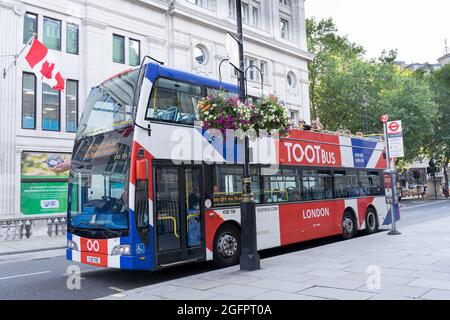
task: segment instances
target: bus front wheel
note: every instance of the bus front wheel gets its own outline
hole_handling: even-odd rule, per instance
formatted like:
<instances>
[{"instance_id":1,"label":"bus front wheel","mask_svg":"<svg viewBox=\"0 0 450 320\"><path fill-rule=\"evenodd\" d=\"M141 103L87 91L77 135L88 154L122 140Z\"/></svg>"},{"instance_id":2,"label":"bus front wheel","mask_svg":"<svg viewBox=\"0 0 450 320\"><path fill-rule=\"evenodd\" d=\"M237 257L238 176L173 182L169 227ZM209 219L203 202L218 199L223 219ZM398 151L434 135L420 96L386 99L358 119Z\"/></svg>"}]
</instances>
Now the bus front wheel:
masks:
<instances>
[{"instance_id":1,"label":"bus front wheel","mask_svg":"<svg viewBox=\"0 0 450 320\"><path fill-rule=\"evenodd\" d=\"M213 260L214 266L221 268L230 266L238 264L241 251L240 235L240 231L238 227L232 224L228 223L219 228L217 232L214 241Z\"/></svg>"},{"instance_id":2,"label":"bus front wheel","mask_svg":"<svg viewBox=\"0 0 450 320\"><path fill-rule=\"evenodd\" d=\"M352 213L346 210L343 216L342 227L342 237L346 240L351 239L356 233L356 225L354 217Z\"/></svg>"}]
</instances>

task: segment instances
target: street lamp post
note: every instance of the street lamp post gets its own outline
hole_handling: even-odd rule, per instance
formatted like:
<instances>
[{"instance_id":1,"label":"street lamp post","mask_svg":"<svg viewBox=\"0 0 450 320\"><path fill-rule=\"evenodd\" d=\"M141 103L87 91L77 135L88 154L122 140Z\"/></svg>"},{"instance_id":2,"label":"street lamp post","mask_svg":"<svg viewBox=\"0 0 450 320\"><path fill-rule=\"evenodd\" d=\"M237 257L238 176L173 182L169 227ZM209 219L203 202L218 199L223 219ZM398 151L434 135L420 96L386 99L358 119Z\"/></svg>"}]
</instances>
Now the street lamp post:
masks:
<instances>
[{"instance_id":1,"label":"street lamp post","mask_svg":"<svg viewBox=\"0 0 450 320\"><path fill-rule=\"evenodd\" d=\"M260 259L257 250L256 214L255 204L252 192L252 182L249 163L249 137L245 135L244 152L243 192L241 204L241 246L240 269L250 271L260 269ZM245 72L244 53L243 42L242 19L242 9L241 0L236 0L237 26L237 34L239 46L239 77L240 99L244 104L246 100L245 83Z\"/></svg>"}]
</instances>

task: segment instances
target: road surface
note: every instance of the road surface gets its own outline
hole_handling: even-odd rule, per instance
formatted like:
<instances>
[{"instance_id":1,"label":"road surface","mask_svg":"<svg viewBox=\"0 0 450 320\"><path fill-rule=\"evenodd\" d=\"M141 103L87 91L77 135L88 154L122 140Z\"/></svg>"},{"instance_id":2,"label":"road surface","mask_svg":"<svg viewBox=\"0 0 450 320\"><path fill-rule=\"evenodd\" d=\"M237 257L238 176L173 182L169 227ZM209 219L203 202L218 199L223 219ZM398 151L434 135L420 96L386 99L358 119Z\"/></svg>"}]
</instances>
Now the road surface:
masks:
<instances>
[{"instance_id":1,"label":"road surface","mask_svg":"<svg viewBox=\"0 0 450 320\"><path fill-rule=\"evenodd\" d=\"M166 281L194 274L213 270L212 264L206 262L187 265L156 272L138 271L129 271L110 269L104 269L77 264L81 270L81 289L69 290L67 286L67 268L73 264L65 260L64 250L53 250L24 254L0 256L0 299L67 299L71 300L78 299L94 299L117 293L121 291ZM421 201L410 201L402 203L401 218L397 225L399 230L405 226L450 216L450 201L443 200L425 203ZM280 248L272 249L261 252L262 259L272 256L323 245L337 241L341 241L340 237L331 237L324 239L316 240Z\"/></svg>"}]
</instances>

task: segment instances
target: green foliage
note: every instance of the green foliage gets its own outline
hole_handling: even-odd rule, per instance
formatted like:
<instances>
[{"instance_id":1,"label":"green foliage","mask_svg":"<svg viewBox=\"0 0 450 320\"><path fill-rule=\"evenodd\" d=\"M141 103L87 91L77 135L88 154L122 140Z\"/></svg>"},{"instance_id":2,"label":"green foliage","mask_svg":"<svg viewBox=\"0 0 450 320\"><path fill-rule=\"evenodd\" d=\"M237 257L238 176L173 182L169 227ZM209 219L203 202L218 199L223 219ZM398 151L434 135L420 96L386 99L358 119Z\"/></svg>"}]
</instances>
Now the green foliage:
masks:
<instances>
[{"instance_id":1,"label":"green foliage","mask_svg":"<svg viewBox=\"0 0 450 320\"><path fill-rule=\"evenodd\" d=\"M426 153L427 146L435 134L435 126L437 114L437 107L434 101L434 91L430 89L430 81L427 75L402 70L394 64L398 53L394 50L383 51L378 59L368 60L364 58L364 48L339 35L336 27L331 19L317 21L313 18L307 20L307 30L308 48L315 56L314 61L309 65L310 87L310 101L312 117L320 116L322 123L327 130L340 130L347 129L354 133L361 132L368 134L381 134L383 130L379 117L383 114L388 113L391 120L402 120L404 129L405 149L405 161L411 161ZM448 115L450 121L450 111Z\"/></svg>"}]
</instances>

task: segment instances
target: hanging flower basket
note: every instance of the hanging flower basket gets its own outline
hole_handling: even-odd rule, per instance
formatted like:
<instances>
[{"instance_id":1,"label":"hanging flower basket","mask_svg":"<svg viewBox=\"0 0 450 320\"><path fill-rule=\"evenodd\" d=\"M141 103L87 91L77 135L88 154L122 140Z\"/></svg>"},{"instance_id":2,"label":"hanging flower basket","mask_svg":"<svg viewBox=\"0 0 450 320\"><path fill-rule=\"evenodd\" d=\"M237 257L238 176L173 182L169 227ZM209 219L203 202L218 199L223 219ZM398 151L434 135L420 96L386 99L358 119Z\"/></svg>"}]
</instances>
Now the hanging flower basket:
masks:
<instances>
[{"instance_id":1,"label":"hanging flower basket","mask_svg":"<svg viewBox=\"0 0 450 320\"><path fill-rule=\"evenodd\" d=\"M286 107L283 102L279 100L277 96L271 95L262 97L260 101L256 103L254 110L253 117L252 121L253 121L255 125L254 128L259 136L262 130L266 130L268 134L278 132L280 137L284 137L289 135L293 127L293 123L289 115Z\"/></svg>"},{"instance_id":2,"label":"hanging flower basket","mask_svg":"<svg viewBox=\"0 0 450 320\"><path fill-rule=\"evenodd\" d=\"M241 130L245 132L254 130L258 136L264 131L270 134L278 132L280 136L288 136L292 128L293 124L290 118L287 110L283 103L275 96L271 95L264 97L255 105L249 103L243 104L238 97L231 97L225 93L221 93L210 95L199 100L198 105L199 119L202 123L204 129L216 129L225 134L227 130Z\"/></svg>"},{"instance_id":3,"label":"hanging flower basket","mask_svg":"<svg viewBox=\"0 0 450 320\"><path fill-rule=\"evenodd\" d=\"M226 94L221 92L221 93L210 95L202 99L198 102L199 116L200 121L202 121L204 129L215 129L220 130L224 135L227 130L241 130L246 131L252 129L253 127L251 120L253 106L249 104L243 104L238 97L231 97Z\"/></svg>"}]
</instances>

